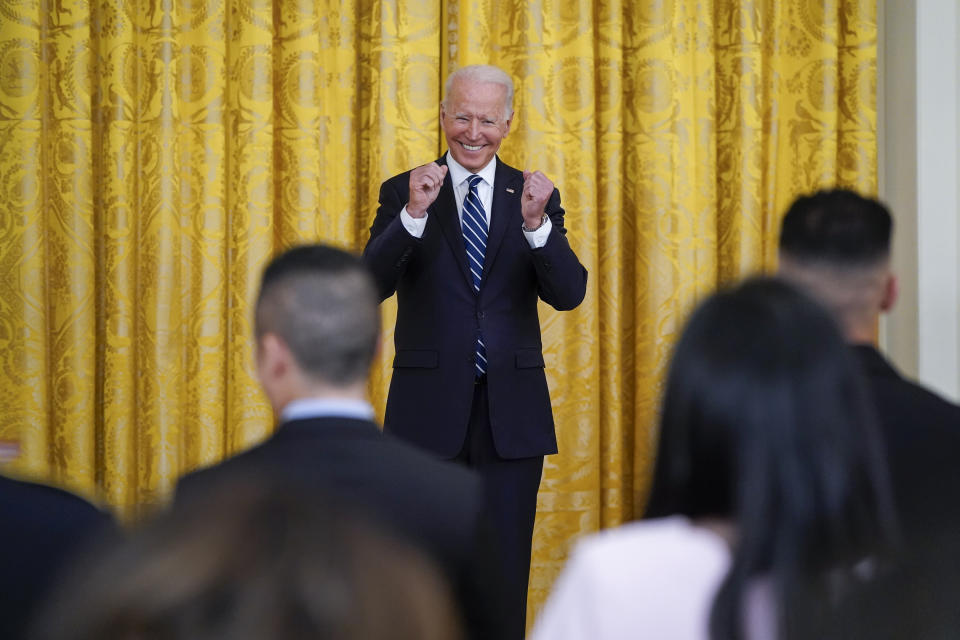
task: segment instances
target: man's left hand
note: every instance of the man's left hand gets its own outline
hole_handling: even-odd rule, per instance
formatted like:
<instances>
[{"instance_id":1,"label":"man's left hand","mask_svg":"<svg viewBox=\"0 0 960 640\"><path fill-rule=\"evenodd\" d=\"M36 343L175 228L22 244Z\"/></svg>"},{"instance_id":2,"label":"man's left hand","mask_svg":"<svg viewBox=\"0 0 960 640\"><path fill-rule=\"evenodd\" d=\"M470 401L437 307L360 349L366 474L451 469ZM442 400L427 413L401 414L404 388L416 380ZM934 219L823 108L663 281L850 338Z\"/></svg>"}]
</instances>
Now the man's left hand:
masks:
<instances>
[{"instance_id":1,"label":"man's left hand","mask_svg":"<svg viewBox=\"0 0 960 640\"><path fill-rule=\"evenodd\" d=\"M534 229L540 226L542 217L545 211L545 207L554 189L552 181L539 171L523 171L524 183L521 199L521 210L524 222L524 226L528 229Z\"/></svg>"}]
</instances>

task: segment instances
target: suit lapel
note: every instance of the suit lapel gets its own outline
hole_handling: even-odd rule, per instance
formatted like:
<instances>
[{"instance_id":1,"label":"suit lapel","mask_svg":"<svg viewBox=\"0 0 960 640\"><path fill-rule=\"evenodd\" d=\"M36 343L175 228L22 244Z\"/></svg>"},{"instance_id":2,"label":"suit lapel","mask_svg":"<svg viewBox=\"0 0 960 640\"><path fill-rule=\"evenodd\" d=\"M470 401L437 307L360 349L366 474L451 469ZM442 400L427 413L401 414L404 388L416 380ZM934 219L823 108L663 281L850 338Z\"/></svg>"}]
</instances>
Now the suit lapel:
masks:
<instances>
[{"instance_id":1,"label":"suit lapel","mask_svg":"<svg viewBox=\"0 0 960 640\"><path fill-rule=\"evenodd\" d=\"M474 290L472 276L470 274L462 230L460 224L451 177L448 170L436 200L428 209L431 215L435 216L445 237L450 245L456 261L471 292ZM442 166L446 164L445 155L436 162Z\"/></svg>"},{"instance_id":2,"label":"suit lapel","mask_svg":"<svg viewBox=\"0 0 960 640\"><path fill-rule=\"evenodd\" d=\"M498 156L497 161L492 202L491 222L484 262L483 281L486 280L501 246L504 235L512 220L516 221L517 217L512 214L518 210L523 184L516 171L510 171Z\"/></svg>"}]
</instances>

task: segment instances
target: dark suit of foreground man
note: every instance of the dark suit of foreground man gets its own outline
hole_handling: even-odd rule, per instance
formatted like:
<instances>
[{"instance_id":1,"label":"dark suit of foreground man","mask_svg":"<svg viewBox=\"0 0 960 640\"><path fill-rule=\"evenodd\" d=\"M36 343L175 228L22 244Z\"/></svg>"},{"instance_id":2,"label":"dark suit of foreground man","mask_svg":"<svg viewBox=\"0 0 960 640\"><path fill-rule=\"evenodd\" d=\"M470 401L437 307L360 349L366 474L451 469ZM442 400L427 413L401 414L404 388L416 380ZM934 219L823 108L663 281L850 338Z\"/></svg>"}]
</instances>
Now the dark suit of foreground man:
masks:
<instances>
[{"instance_id":1,"label":"dark suit of foreground man","mask_svg":"<svg viewBox=\"0 0 960 640\"><path fill-rule=\"evenodd\" d=\"M115 536L117 531L110 517L79 497L57 488L12 479L0 476L0 638L13 640L24 636L29 618L46 597L75 557L89 545L98 542L102 536Z\"/></svg>"},{"instance_id":2,"label":"dark suit of foreground man","mask_svg":"<svg viewBox=\"0 0 960 640\"><path fill-rule=\"evenodd\" d=\"M865 373L873 395L883 433L897 511L909 543L960 524L960 465L956 462L960 446L960 408L901 376L875 347L879 315L893 307L897 296L897 280L890 268L891 215L881 203L849 191L837 189L799 198L789 209L783 221L780 239L780 274L806 288L833 312Z\"/></svg>"},{"instance_id":3,"label":"dark suit of foreground man","mask_svg":"<svg viewBox=\"0 0 960 640\"><path fill-rule=\"evenodd\" d=\"M522 638L533 526L544 455L558 451L545 373L537 306L538 297L560 311L577 307L585 295L587 275L567 241L559 192L542 172L522 172L503 163L495 155L512 124L512 80L496 67L474 66L455 71L448 80L439 118L449 150L442 158L387 180L381 187L379 206L363 256L375 274L381 300L397 293L398 311L395 333L396 356L385 416L385 429L446 459L457 459L484 475L488 504L496 528L509 602L509 638Z\"/></svg>"},{"instance_id":4,"label":"dark suit of foreground man","mask_svg":"<svg viewBox=\"0 0 960 640\"><path fill-rule=\"evenodd\" d=\"M496 585L486 578L489 566L482 522L482 492L479 478L467 470L437 460L415 448L380 432L373 420L374 411L366 400L366 378L378 344L379 310L373 283L359 258L325 246L306 246L292 249L274 260L265 270L256 309L257 369L259 380L281 423L275 435L264 443L214 467L185 476L178 485L177 501L188 500L204 486L235 475L263 474L288 480L351 504L387 528L419 545L441 565L453 582L472 638L499 637L499 609L493 604Z\"/></svg>"}]
</instances>

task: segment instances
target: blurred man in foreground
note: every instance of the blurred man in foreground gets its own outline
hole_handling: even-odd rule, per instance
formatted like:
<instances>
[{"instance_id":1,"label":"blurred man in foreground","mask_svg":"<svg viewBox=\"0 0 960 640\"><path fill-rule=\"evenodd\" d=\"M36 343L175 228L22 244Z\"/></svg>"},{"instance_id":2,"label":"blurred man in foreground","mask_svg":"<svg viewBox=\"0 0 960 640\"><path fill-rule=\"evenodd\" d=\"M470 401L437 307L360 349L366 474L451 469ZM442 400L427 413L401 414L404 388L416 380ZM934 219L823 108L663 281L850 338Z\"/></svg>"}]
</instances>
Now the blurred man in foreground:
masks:
<instances>
[{"instance_id":1,"label":"blurred man in foreground","mask_svg":"<svg viewBox=\"0 0 960 640\"><path fill-rule=\"evenodd\" d=\"M960 522L960 465L956 462L960 446L960 408L901 376L876 348L879 315L890 310L897 300L898 286L890 265L892 218L885 205L847 190L836 189L798 198L788 210L782 224L779 246L781 275L807 289L831 311L860 362L869 383L886 443L888 463L897 510L905 536L925 535Z\"/></svg>"},{"instance_id":2,"label":"blurred man in foreground","mask_svg":"<svg viewBox=\"0 0 960 640\"><path fill-rule=\"evenodd\" d=\"M178 485L177 502L189 501L197 488L236 473L257 473L285 479L349 503L387 529L417 544L439 563L454 587L471 637L498 637L499 614L486 546L480 481L471 471L440 461L380 431L373 421L374 412L366 398L367 376L378 346L379 326L378 298L368 271L358 257L324 245L295 247L274 259L264 271L255 313L257 373L264 391L279 418L280 426L271 439L217 466L188 475Z\"/></svg>"}]
</instances>

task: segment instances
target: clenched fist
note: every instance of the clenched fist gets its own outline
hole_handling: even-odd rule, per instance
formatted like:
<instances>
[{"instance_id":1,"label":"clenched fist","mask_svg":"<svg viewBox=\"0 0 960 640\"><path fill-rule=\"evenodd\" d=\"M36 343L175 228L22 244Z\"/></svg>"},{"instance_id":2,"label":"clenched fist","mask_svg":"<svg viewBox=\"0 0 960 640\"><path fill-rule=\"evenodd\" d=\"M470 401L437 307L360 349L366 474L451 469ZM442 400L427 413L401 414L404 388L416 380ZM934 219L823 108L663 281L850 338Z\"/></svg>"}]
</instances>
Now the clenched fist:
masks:
<instances>
[{"instance_id":1,"label":"clenched fist","mask_svg":"<svg viewBox=\"0 0 960 640\"><path fill-rule=\"evenodd\" d=\"M545 211L545 207L554 190L554 183L540 171L523 171L524 183L521 199L521 210L525 228L534 229L540 226L542 217Z\"/></svg>"},{"instance_id":2,"label":"clenched fist","mask_svg":"<svg viewBox=\"0 0 960 640\"><path fill-rule=\"evenodd\" d=\"M421 218L425 216L427 208L435 201L448 170L446 165L441 166L435 162L417 167L410 172L409 185L409 201L406 206L407 212L412 218Z\"/></svg>"}]
</instances>

